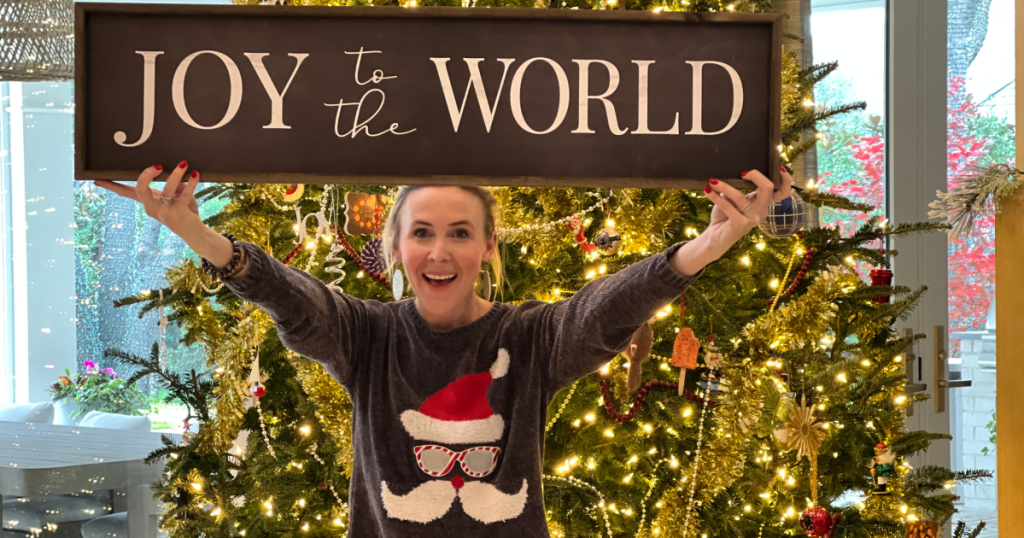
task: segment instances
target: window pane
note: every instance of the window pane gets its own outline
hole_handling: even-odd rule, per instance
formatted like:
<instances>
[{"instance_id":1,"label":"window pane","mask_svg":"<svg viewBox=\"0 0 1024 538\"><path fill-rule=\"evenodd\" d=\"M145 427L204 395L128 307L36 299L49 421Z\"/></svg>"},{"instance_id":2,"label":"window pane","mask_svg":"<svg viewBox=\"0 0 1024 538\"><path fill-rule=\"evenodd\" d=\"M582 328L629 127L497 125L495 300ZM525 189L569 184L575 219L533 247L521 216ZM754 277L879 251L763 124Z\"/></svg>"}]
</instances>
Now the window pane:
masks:
<instances>
[{"instance_id":1,"label":"window pane","mask_svg":"<svg viewBox=\"0 0 1024 538\"><path fill-rule=\"evenodd\" d=\"M811 3L814 8L811 21L815 64L838 62L838 69L815 87L815 100L818 106L834 107L864 101L866 108L837 116L819 125L821 136L818 146L818 189L841 195L857 202L869 204L876 209L870 214L884 217L886 194L885 172L886 10L883 1L847 0L822 0ZM869 218L868 214L825 208L821 216L822 225L839 227L843 234L849 236ZM867 268L860 268L865 277Z\"/></svg>"},{"instance_id":2,"label":"window pane","mask_svg":"<svg viewBox=\"0 0 1024 538\"><path fill-rule=\"evenodd\" d=\"M1014 135L1015 91L1014 76L1014 0L949 0L948 15L948 187L952 188L974 169L997 163L1013 163L1015 150ZM996 384L994 277L994 217L976 222L974 236L949 243L949 314L951 379L972 379L972 387L952 391L953 466L959 469L996 469L995 446L995 398ZM954 492L962 496L961 516L970 523L985 520L989 524L980 537L996 537L996 481L991 480L979 485L957 486Z\"/></svg>"}]
</instances>

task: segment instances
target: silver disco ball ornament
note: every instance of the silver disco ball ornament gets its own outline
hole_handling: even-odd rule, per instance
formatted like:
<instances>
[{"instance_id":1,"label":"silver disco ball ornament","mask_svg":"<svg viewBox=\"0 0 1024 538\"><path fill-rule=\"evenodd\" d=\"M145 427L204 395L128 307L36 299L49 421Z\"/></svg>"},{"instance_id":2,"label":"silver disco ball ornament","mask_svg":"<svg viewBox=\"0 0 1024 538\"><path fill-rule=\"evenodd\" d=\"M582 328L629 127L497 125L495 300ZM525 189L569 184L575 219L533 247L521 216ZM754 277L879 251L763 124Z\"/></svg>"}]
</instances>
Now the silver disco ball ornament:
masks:
<instances>
[{"instance_id":1,"label":"silver disco ball ornament","mask_svg":"<svg viewBox=\"0 0 1024 538\"><path fill-rule=\"evenodd\" d=\"M775 203L769 208L769 212L759 225L760 230L771 238L782 238L792 236L798 231L805 229L810 221L810 208L794 189L790 199Z\"/></svg>"}]
</instances>

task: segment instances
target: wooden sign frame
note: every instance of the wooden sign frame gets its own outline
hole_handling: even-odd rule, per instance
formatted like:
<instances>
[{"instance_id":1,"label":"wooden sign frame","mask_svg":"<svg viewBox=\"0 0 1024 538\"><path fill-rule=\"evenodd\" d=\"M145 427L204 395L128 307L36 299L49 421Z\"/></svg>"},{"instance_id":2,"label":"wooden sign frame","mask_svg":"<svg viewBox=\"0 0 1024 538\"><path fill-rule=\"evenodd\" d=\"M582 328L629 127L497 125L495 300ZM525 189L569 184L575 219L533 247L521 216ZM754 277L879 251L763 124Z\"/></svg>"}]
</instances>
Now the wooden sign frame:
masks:
<instances>
[{"instance_id":1,"label":"wooden sign frame","mask_svg":"<svg viewBox=\"0 0 1024 538\"><path fill-rule=\"evenodd\" d=\"M358 19L401 20L541 21L565 23L596 21L603 23L640 23L654 25L685 25L689 24L766 26L770 29L771 41L767 114L769 119L763 127L767 150L765 174L778 186L781 161L777 146L781 141L782 14L697 13L620 10L584 10L493 8L416 7L220 6L156 4L122 4L85 2L75 4L76 57L75 178L79 180L136 180L141 169L153 163L146 161L135 169L109 169L91 166L89 141L90 115L88 97L90 93L89 36L86 32L90 17L97 15L235 17L273 17L282 19L340 17ZM156 159L168 168L182 158L189 159L190 166L201 171L203 182L284 183L415 184L521 186L679 188L700 188L706 184L708 177L601 177L547 176L540 174L511 174L505 175L404 173L400 174L350 173L339 174L253 171L229 172L218 171L211 159L193 159L176 153L161 152ZM716 178L735 187L751 188L751 183L738 177L742 170L738 165L732 176L724 172ZM601 126L604 120L613 123L589 94L587 104L602 112L601 116L592 113L594 126ZM140 78L142 58L131 67L134 79ZM476 103L471 98L463 103L468 114ZM687 125L677 111L677 121L681 131ZM178 35L178 41L187 42L187 36ZM365 77L371 70L364 67ZM622 90L631 90L623 83Z\"/></svg>"}]
</instances>

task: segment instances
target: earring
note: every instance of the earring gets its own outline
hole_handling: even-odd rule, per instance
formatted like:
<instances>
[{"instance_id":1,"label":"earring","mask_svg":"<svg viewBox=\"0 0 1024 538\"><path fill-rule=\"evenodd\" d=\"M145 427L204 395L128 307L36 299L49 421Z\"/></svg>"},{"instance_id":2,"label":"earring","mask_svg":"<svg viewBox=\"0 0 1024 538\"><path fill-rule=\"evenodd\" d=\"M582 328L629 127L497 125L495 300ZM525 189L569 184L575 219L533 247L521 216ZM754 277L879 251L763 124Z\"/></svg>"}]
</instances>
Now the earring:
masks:
<instances>
[{"instance_id":1,"label":"earring","mask_svg":"<svg viewBox=\"0 0 1024 538\"><path fill-rule=\"evenodd\" d=\"M405 286L403 274L401 270L396 268L393 273L392 278L392 292L396 301L402 299Z\"/></svg>"},{"instance_id":2,"label":"earring","mask_svg":"<svg viewBox=\"0 0 1024 538\"><path fill-rule=\"evenodd\" d=\"M485 301L490 301L492 287L490 277L490 273L485 267L482 271L482 275L481 279L482 283L482 296Z\"/></svg>"}]
</instances>

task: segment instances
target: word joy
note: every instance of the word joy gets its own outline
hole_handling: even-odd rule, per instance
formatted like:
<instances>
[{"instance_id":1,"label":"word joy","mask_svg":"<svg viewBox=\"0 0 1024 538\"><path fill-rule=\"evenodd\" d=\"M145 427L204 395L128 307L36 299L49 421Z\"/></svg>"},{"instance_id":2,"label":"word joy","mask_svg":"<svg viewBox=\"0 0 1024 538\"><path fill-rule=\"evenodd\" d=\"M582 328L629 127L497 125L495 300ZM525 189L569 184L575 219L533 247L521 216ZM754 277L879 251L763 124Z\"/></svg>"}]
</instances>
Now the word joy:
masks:
<instances>
[{"instance_id":1,"label":"word joy","mask_svg":"<svg viewBox=\"0 0 1024 538\"><path fill-rule=\"evenodd\" d=\"M239 111L243 94L243 82L238 65L226 54L213 50L201 50L188 55L177 65L172 81L171 94L174 110L182 121L193 128L207 130L222 128L231 122ZM509 82L506 100L518 127L528 133L541 135L553 132L563 124L573 97L566 70L554 60L543 57L533 57L516 66ZM592 100L603 104L609 130L613 135L679 135L679 112L675 113L672 127L666 130L651 130L648 101L649 72L654 60L632 60L638 72L637 102L637 126L634 130L619 125L615 106L608 98L618 90L621 79L618 69L612 62L596 59L573 59L578 75L577 93L578 123L572 133L596 133L590 128L589 105ZM716 61L686 61L692 70L692 126L683 134L710 136L726 133L736 125L743 111L744 95L742 78L731 65ZM398 122L384 130L372 133L368 124L382 112L386 98L385 91L375 86L398 77L376 69L367 77L360 74L364 54L381 54L383 51L366 51L361 46L358 52L344 52L357 56L353 76L357 86L374 85L355 102L324 103L328 107L335 107L334 132L336 136L354 138L360 134L370 137L411 134L415 129L400 131ZM189 67L196 58L205 54L213 55L223 63L229 76L229 103L223 118L215 125L199 125L189 114L184 93L184 84ZM479 67L484 58L462 58L470 75L459 103L450 78L448 64L451 58L428 58L434 65L454 133L460 129L470 91L474 92L485 128L490 134L496 112L506 91L506 81L516 59L498 58L504 69L493 102L486 93L484 81ZM558 102L555 117L549 127L539 130L527 123L523 111L522 84L528 68L535 64L546 64L556 75ZM714 131L706 131L703 122L704 67L723 68L729 76L732 88L731 116L726 126ZM273 82L263 62L269 53L244 53L271 102L270 119L263 129L292 129L283 122L285 96L309 53L288 53L296 62L287 83L280 90ZM114 133L114 141L122 147L136 147L146 142L152 135L154 124L156 60L165 51L136 51L143 59L143 122L140 139L130 144L124 131ZM591 90L590 71L595 65L608 70L609 86L600 94ZM350 129L341 132L342 110L346 107L355 107Z\"/></svg>"}]
</instances>

